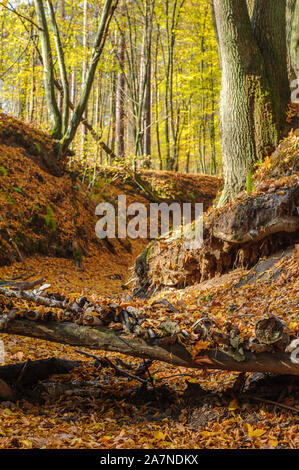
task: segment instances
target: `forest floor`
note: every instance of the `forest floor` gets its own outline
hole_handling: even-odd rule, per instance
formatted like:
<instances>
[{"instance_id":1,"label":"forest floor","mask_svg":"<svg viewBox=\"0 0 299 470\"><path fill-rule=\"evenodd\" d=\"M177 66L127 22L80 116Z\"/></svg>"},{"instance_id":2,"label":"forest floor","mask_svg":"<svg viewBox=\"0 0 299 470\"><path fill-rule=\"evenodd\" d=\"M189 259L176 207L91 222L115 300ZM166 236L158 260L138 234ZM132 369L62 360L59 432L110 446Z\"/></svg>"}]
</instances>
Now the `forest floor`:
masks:
<instances>
[{"instance_id":1,"label":"forest floor","mask_svg":"<svg viewBox=\"0 0 299 470\"><path fill-rule=\"evenodd\" d=\"M5 346L6 364L55 357L82 361L82 365L66 375L50 377L38 401L25 397L17 402L0 402L0 448L142 448L149 449L238 448L299 448L299 403L298 382L295 378L271 377L249 372L243 377L235 372L184 369L155 361L149 368L155 387L147 390L136 381L119 375L111 367L99 368L96 363L69 346L5 334L0 334ZM118 298L119 294L132 295L127 282L133 273L134 259L145 247L146 241L116 241L112 244L99 243L94 234L94 210L99 200L115 201L118 194L127 194L129 203L137 199L149 204L149 199L137 189L132 181L110 174L102 175L92 194L76 179L75 183L70 174L59 177L52 175L22 142L17 144L12 135L20 125L20 132L39 155L41 147L31 144L37 139L46 146L50 145L45 136L15 121L7 126L3 115L0 124L0 201L2 217L0 235L0 279L9 279L22 276L44 277L53 290L75 298L82 295ZM151 306L157 300L165 299L188 318L199 311L208 312L219 322L229 320L233 325L243 318L244 335L250 330L252 321L269 309L274 311L294 330L298 330L299 265L297 246L292 246L256 263L255 267L235 269L215 278L180 289L166 288L147 300L134 299L136 305ZM180 200L188 179L188 196L191 202L206 196L206 207L211 204L221 183L220 179L195 175L189 177L147 172L148 179L157 178L156 188L164 188L167 180L174 199ZM135 371L144 361L114 353L103 354L113 360L121 359ZM79 240L83 247L83 268L76 267L73 257L73 240ZM156 317L167 317L170 313L161 305L155 312ZM244 379L243 394L238 384L239 378ZM13 239L23 257L22 261L11 239Z\"/></svg>"},{"instance_id":2,"label":"forest floor","mask_svg":"<svg viewBox=\"0 0 299 470\"><path fill-rule=\"evenodd\" d=\"M54 357L83 361L83 365L66 375L52 377L40 402L24 398L17 403L0 402L0 447L5 448L135 448L155 449L172 448L299 448L299 410L298 382L291 379L272 380L260 374L246 373L247 394L232 388L241 374L235 372L213 371L195 371L155 362L149 367L155 382L155 392L147 391L134 380L120 376L111 368L100 369L70 346L4 334L0 336L5 345L6 363L10 363ZM249 272L237 270L221 277L183 290L163 292L154 299L165 298L178 308L187 309L189 315L200 309L234 322L240 309L245 310L249 325L255 314L259 316L270 302L285 320L288 313L298 307L298 264L294 249L284 255L281 253L274 261L278 266L264 264ZM98 260L94 259L85 265L84 271L74 267L73 261L38 256L25 259L29 269L38 275L43 274L54 290L70 295L110 295L120 291L119 280L109 280L98 274ZM120 359L137 371L142 361L114 353L104 354L100 357L108 357L112 360ZM22 272L22 264L18 262L1 270L1 277L10 278ZM115 263L111 272L123 273L119 264ZM65 384L66 389L59 389L58 384ZM159 316L166 314L165 310L160 309Z\"/></svg>"}]
</instances>

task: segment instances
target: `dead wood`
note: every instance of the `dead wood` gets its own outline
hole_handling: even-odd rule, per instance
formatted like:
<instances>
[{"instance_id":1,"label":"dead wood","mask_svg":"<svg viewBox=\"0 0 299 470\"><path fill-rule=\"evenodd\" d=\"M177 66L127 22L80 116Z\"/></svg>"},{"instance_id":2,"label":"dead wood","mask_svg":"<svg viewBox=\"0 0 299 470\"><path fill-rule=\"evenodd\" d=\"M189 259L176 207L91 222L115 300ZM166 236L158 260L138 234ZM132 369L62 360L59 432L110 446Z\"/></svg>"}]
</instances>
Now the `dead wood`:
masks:
<instances>
[{"instance_id":1,"label":"dead wood","mask_svg":"<svg viewBox=\"0 0 299 470\"><path fill-rule=\"evenodd\" d=\"M38 381L47 379L53 375L66 374L76 367L77 367L82 363L79 361L72 361L53 357L51 358L34 361L29 360L25 362L6 365L0 367L0 391L1 389L1 381L7 383L11 383L13 384L17 382L23 386L31 385L38 382ZM1 390L0 392L0 399L1 397Z\"/></svg>"},{"instance_id":2,"label":"dead wood","mask_svg":"<svg viewBox=\"0 0 299 470\"><path fill-rule=\"evenodd\" d=\"M2 286L11 287L14 289L22 291L26 290L30 290L44 283L45 281L44 279L41 279L30 282L31 281L16 281L12 280L6 281L0 281L0 285Z\"/></svg>"},{"instance_id":3,"label":"dead wood","mask_svg":"<svg viewBox=\"0 0 299 470\"><path fill-rule=\"evenodd\" d=\"M275 374L299 375L299 365L291 361L290 355L282 352L273 352L255 353L248 351L244 351L244 360L239 362L219 348L204 351L193 360L183 345L177 343L161 344L158 338L153 345L141 338L137 338L131 335L120 334L108 328L93 328L68 322L63 323L55 322L38 322L20 319L16 319L9 322L5 331L7 333L31 337L78 347L84 347L96 350L101 350L121 353L126 355L160 361L179 366L196 369L218 369L245 372L261 372ZM20 365L18 371L20 372Z\"/></svg>"},{"instance_id":4,"label":"dead wood","mask_svg":"<svg viewBox=\"0 0 299 470\"><path fill-rule=\"evenodd\" d=\"M270 235L282 232L291 233L299 230L299 217L297 209L299 205L299 184L292 187L284 187L280 188L275 191L258 195L255 197L248 197L243 201L238 202L219 214L212 222L212 232L213 236L227 242L237 244L241 244L260 241Z\"/></svg>"},{"instance_id":5,"label":"dead wood","mask_svg":"<svg viewBox=\"0 0 299 470\"><path fill-rule=\"evenodd\" d=\"M134 294L142 298L148 297L157 291L168 287L181 288L208 280L237 268L249 268L255 265L259 259L266 257L282 249L298 243L299 237L299 179L295 176L288 187L281 184L276 188L269 187L267 192L262 192L254 196L247 196L219 210L214 210L205 218L203 226L203 245L199 248L191 249L186 245L184 237L179 231L168 239L151 242L142 255L137 258L135 268L138 279L136 284Z\"/></svg>"},{"instance_id":6,"label":"dead wood","mask_svg":"<svg viewBox=\"0 0 299 470\"><path fill-rule=\"evenodd\" d=\"M6 297L12 298L16 298L35 302L36 304L43 305L48 307L65 309L67 303L65 300L61 301L34 293L34 292L10 289L0 287L0 293Z\"/></svg>"},{"instance_id":7,"label":"dead wood","mask_svg":"<svg viewBox=\"0 0 299 470\"><path fill-rule=\"evenodd\" d=\"M14 391L4 380L0 379L0 400L11 401L13 401L14 400L16 396Z\"/></svg>"}]
</instances>

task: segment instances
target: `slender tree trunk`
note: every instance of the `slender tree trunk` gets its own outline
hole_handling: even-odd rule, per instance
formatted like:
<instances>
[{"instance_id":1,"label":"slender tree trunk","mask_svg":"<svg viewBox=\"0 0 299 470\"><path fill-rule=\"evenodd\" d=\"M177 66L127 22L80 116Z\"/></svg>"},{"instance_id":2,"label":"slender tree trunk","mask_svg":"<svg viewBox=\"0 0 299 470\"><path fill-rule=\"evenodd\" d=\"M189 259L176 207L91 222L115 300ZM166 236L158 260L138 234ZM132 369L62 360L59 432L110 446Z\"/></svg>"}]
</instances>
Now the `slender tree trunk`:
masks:
<instances>
[{"instance_id":1,"label":"slender tree trunk","mask_svg":"<svg viewBox=\"0 0 299 470\"><path fill-rule=\"evenodd\" d=\"M53 31L59 67L63 90L62 115L62 135L66 132L69 120L69 87L63 49L61 41L58 27L55 16L53 5L51 0L47 0L49 10L50 14L50 18ZM61 5L64 5L63 1Z\"/></svg>"},{"instance_id":2,"label":"slender tree trunk","mask_svg":"<svg viewBox=\"0 0 299 470\"><path fill-rule=\"evenodd\" d=\"M143 154L145 158L145 166L149 168L150 167L151 145L151 102L152 104L151 95L152 64L152 57L151 59L152 49L152 36L153 18L154 0L146 0L146 3L144 40L146 48L146 52L144 55L145 62L144 63L144 98L143 121Z\"/></svg>"},{"instance_id":3,"label":"slender tree trunk","mask_svg":"<svg viewBox=\"0 0 299 470\"><path fill-rule=\"evenodd\" d=\"M62 122L56 99L54 85L54 77L52 56L50 42L49 33L44 8L42 0L34 0L35 7L37 18L37 22L39 29L39 34L42 50L43 66L44 82L47 105L48 112L51 124L51 133L53 138L60 139L62 135L61 130Z\"/></svg>"},{"instance_id":4,"label":"slender tree trunk","mask_svg":"<svg viewBox=\"0 0 299 470\"><path fill-rule=\"evenodd\" d=\"M155 108L156 128L156 137L158 154L159 162L159 169L162 170L163 168L163 162L161 148L160 136L159 119L159 92L157 82L155 84Z\"/></svg>"},{"instance_id":5,"label":"slender tree trunk","mask_svg":"<svg viewBox=\"0 0 299 470\"><path fill-rule=\"evenodd\" d=\"M206 166L206 146L205 142L206 138L206 133L204 120L202 117L199 127L199 137L198 141L200 158L201 170L202 173L205 174L207 173Z\"/></svg>"},{"instance_id":6,"label":"slender tree trunk","mask_svg":"<svg viewBox=\"0 0 299 470\"><path fill-rule=\"evenodd\" d=\"M64 154L72 141L75 135L87 105L93 82L97 66L104 46L108 31L109 25L117 4L117 0L106 0L103 6L102 13L97 32L86 76L85 85L81 95L80 100L74 111L73 117L63 138L60 143L60 154Z\"/></svg>"},{"instance_id":7,"label":"slender tree trunk","mask_svg":"<svg viewBox=\"0 0 299 470\"><path fill-rule=\"evenodd\" d=\"M169 24L169 0L166 0L165 4L166 6L166 29L167 33L168 53L168 57L166 70L165 83L165 132L166 154L166 170L172 170L172 164L170 152L170 138L169 133L170 135L169 126L169 84L170 68L169 45L170 41Z\"/></svg>"},{"instance_id":8,"label":"slender tree trunk","mask_svg":"<svg viewBox=\"0 0 299 470\"><path fill-rule=\"evenodd\" d=\"M201 92L200 105L200 116L199 139L199 151L201 158L201 163L202 173L205 174L207 173L206 160L206 112L205 108L206 104L206 97L203 92L204 88L204 84L205 76L204 78L205 68L205 63L203 59L200 62L200 76ZM201 41L201 48L202 58L204 55L205 48L206 26L206 19L207 15L205 13L205 17L203 20L202 32Z\"/></svg>"},{"instance_id":9,"label":"slender tree trunk","mask_svg":"<svg viewBox=\"0 0 299 470\"><path fill-rule=\"evenodd\" d=\"M139 68L136 51L137 47L136 41L136 23L134 27L132 23L132 19L130 16L129 10L126 6L125 10L126 18L128 26L127 30L128 34L128 46L126 49L126 61L128 68L128 74L125 75L127 90L130 95L130 102L132 115L132 119L130 121L130 126L127 127L127 134L131 128L132 139L134 147L134 153L139 144L139 76L138 72ZM136 163L136 155L134 155L133 166L134 167ZM133 22L137 22L135 17ZM128 138L128 144L130 142Z\"/></svg>"},{"instance_id":10,"label":"slender tree trunk","mask_svg":"<svg viewBox=\"0 0 299 470\"><path fill-rule=\"evenodd\" d=\"M140 60L139 80L138 101L138 110L136 122L136 132L135 151L135 155L140 157L143 155L144 139L144 124L145 102L145 94L147 67L147 42L146 38L147 30L147 19L145 16L145 23L143 29L143 33L141 49Z\"/></svg>"},{"instance_id":11,"label":"slender tree trunk","mask_svg":"<svg viewBox=\"0 0 299 470\"><path fill-rule=\"evenodd\" d=\"M146 165L149 169L150 165L151 151L151 114L152 116L151 104L152 100L151 99L151 60L149 59L147 75L148 75L147 79L145 99L144 122L144 133L143 152L146 159Z\"/></svg>"},{"instance_id":12,"label":"slender tree trunk","mask_svg":"<svg viewBox=\"0 0 299 470\"><path fill-rule=\"evenodd\" d=\"M10 334L42 339L42 340L97 350L116 352L135 357L160 361L187 368L203 369L230 370L244 372L259 372L278 375L299 375L299 364L291 361L289 353L276 352L256 353L245 351L245 361L237 361L230 355L223 351L220 345L214 349L210 349L198 354L194 360L185 347L177 343L169 345L162 344L158 341L150 343L140 338L136 338L132 335L121 335L111 329L102 327L94 328L87 326L83 326L68 322L40 322L21 319L10 321L3 332Z\"/></svg>"},{"instance_id":13,"label":"slender tree trunk","mask_svg":"<svg viewBox=\"0 0 299 470\"><path fill-rule=\"evenodd\" d=\"M114 69L111 73L110 99L109 114L110 118L109 122L109 126L107 140L108 144L114 154L115 148L115 138L116 116L116 73Z\"/></svg>"},{"instance_id":14,"label":"slender tree trunk","mask_svg":"<svg viewBox=\"0 0 299 470\"><path fill-rule=\"evenodd\" d=\"M88 1L84 0L83 9L83 51L82 74L82 91L83 91L85 84L87 69L87 64L88 30L87 24L88 10ZM85 155L85 146L87 131L85 124L83 122L82 126L81 139L81 152L83 159ZM88 115L87 106L86 107L83 114L83 119L87 119Z\"/></svg>"},{"instance_id":15,"label":"slender tree trunk","mask_svg":"<svg viewBox=\"0 0 299 470\"><path fill-rule=\"evenodd\" d=\"M116 98L116 156L120 159L124 157L125 153L125 113L124 104L125 78L124 71L123 71L125 63L125 46L126 48L125 33L123 29L120 34L119 40L118 55L118 60L120 69L118 73L117 81ZM123 18L125 11L125 5L123 0L120 7L120 13Z\"/></svg>"},{"instance_id":16,"label":"slender tree trunk","mask_svg":"<svg viewBox=\"0 0 299 470\"><path fill-rule=\"evenodd\" d=\"M58 100L58 106L60 113L62 117L62 126L63 124L63 93L58 93L57 102ZM65 19L65 0L60 0L60 17L63 22ZM63 29L62 27L61 35L62 33L62 37L64 36ZM63 132L64 134L64 131Z\"/></svg>"},{"instance_id":17,"label":"slender tree trunk","mask_svg":"<svg viewBox=\"0 0 299 470\"><path fill-rule=\"evenodd\" d=\"M160 103L159 96L160 98L158 79L158 58L159 44L160 34L160 30L158 27L158 32L155 46L154 67L154 88L155 110L155 116L156 138L158 154L159 162L159 169L162 170L163 168L163 163L161 149L160 135L159 120L159 101Z\"/></svg>"},{"instance_id":18,"label":"slender tree trunk","mask_svg":"<svg viewBox=\"0 0 299 470\"><path fill-rule=\"evenodd\" d=\"M35 87L36 89L35 80L35 49L32 50L31 61L32 72L31 77L31 90L30 97L29 116L29 120L31 123L34 119L35 103Z\"/></svg>"},{"instance_id":19,"label":"slender tree trunk","mask_svg":"<svg viewBox=\"0 0 299 470\"><path fill-rule=\"evenodd\" d=\"M217 42L218 48L219 61L220 69L222 66L222 62L220 44L219 39L218 28L217 28L215 12L214 0L210 0L211 13L215 36ZM247 1L254 2L254 0L253 0L249 0Z\"/></svg>"},{"instance_id":20,"label":"slender tree trunk","mask_svg":"<svg viewBox=\"0 0 299 470\"><path fill-rule=\"evenodd\" d=\"M76 101L76 94L77 78L77 73L76 66L74 66L72 71L71 82L71 101L74 105Z\"/></svg>"}]
</instances>

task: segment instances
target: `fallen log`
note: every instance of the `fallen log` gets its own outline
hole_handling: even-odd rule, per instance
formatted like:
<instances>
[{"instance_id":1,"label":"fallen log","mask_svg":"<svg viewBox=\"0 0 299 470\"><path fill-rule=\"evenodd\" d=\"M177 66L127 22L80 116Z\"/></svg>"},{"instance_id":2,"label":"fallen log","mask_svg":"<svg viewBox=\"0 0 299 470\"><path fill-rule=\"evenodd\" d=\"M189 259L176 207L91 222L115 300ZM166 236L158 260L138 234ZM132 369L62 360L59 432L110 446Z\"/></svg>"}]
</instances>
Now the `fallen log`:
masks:
<instances>
[{"instance_id":1,"label":"fallen log","mask_svg":"<svg viewBox=\"0 0 299 470\"><path fill-rule=\"evenodd\" d=\"M291 355L281 352L272 352L255 353L244 350L245 360L240 362L220 349L216 348L203 351L193 359L185 347L178 343L162 344L156 339L155 344L151 344L143 339L129 335L121 334L108 328L101 327L93 328L69 322L62 323L56 322L39 322L21 319L14 319L9 322L4 331L6 333L30 337L75 346L85 347L90 349L114 352L141 358L162 361L176 366L197 369L213 369L246 372L259 372L276 374L299 375L299 363L292 362Z\"/></svg>"},{"instance_id":2,"label":"fallen log","mask_svg":"<svg viewBox=\"0 0 299 470\"><path fill-rule=\"evenodd\" d=\"M28 360L28 361L21 363L17 363L6 365L0 367L0 379L6 382L13 382L17 381L23 385L30 385L36 383L40 380L44 380L53 375L66 374L76 367L77 367L82 363L79 361L75 361L52 357L51 358L33 361Z\"/></svg>"},{"instance_id":3,"label":"fallen log","mask_svg":"<svg viewBox=\"0 0 299 470\"><path fill-rule=\"evenodd\" d=\"M11 401L15 400L15 393L13 389L4 381L1 378L0 380L0 400Z\"/></svg>"},{"instance_id":4,"label":"fallen log","mask_svg":"<svg viewBox=\"0 0 299 470\"><path fill-rule=\"evenodd\" d=\"M6 365L0 367L0 400L10 401L14 401L21 395L35 396L31 390L25 388L37 383L41 380L47 379L53 375L62 374L67 374L73 369L79 366L82 362L67 360L53 357L51 358L34 361L28 360L25 362Z\"/></svg>"}]
</instances>

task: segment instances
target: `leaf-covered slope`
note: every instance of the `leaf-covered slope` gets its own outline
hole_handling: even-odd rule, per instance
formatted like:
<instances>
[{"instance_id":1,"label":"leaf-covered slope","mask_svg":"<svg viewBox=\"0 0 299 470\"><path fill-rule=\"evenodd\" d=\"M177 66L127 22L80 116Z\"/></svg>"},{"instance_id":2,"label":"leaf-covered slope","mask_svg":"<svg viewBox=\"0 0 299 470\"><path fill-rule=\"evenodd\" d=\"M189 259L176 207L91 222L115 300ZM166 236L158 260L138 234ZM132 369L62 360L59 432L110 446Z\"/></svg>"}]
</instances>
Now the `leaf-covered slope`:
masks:
<instances>
[{"instance_id":1,"label":"leaf-covered slope","mask_svg":"<svg viewBox=\"0 0 299 470\"><path fill-rule=\"evenodd\" d=\"M283 139L277 148L271 156L265 158L263 162L259 165L254 177L255 181L261 181L266 179L279 178L285 176L289 176L299 171L299 135L297 129L297 133L291 132L287 138Z\"/></svg>"},{"instance_id":2,"label":"leaf-covered slope","mask_svg":"<svg viewBox=\"0 0 299 470\"><path fill-rule=\"evenodd\" d=\"M83 257L88 254L102 258L104 267L107 261L104 256L114 256L116 266L120 256L127 257L127 261L133 263L133 253L141 251L147 241L141 240L119 240L99 241L95 235L95 225L98 219L95 215L95 209L98 202L108 201L116 205L118 194L126 195L128 205L134 202L141 202L148 207L151 199L122 168L97 168L98 174L91 191L86 184L81 184L81 176L85 169L76 164L75 171L67 170L65 163L55 163L55 142L46 134L10 116L0 113L0 265L4 265L20 258L18 250L25 256L37 253L53 256L74 257L74 246L79 245ZM159 195L166 200L178 200L182 202L203 201L206 209L212 204L221 183L221 178L202 175L185 175L166 172L143 171L140 176L151 184Z\"/></svg>"},{"instance_id":3,"label":"leaf-covered slope","mask_svg":"<svg viewBox=\"0 0 299 470\"><path fill-rule=\"evenodd\" d=\"M18 257L14 244L26 255L38 252L50 255L65 256L72 256L72 243L78 236L85 241L87 252L91 241L96 242L94 232L94 220L93 216L95 205L88 196L86 190L67 173L57 176L50 173L39 152L39 148L43 147L49 156L52 142L49 138L18 122L10 120L7 126L0 129L0 207L1 211L0 226L0 264L9 263Z\"/></svg>"}]
</instances>

